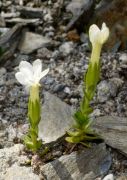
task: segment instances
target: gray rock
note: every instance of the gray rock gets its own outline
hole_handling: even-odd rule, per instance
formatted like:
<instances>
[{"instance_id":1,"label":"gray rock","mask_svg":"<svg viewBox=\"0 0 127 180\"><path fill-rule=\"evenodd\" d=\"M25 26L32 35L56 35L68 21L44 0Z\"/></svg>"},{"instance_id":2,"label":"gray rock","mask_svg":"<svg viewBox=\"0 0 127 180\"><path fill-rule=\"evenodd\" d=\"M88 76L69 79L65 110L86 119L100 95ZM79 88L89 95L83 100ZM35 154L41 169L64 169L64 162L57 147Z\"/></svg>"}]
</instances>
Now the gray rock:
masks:
<instances>
[{"instance_id":1,"label":"gray rock","mask_svg":"<svg viewBox=\"0 0 127 180\"><path fill-rule=\"evenodd\" d=\"M69 87L65 87L64 90L65 93L70 94L71 92Z\"/></svg>"},{"instance_id":2,"label":"gray rock","mask_svg":"<svg viewBox=\"0 0 127 180\"><path fill-rule=\"evenodd\" d=\"M7 129L8 137L8 141L12 141L12 143L15 137L16 139L17 133L17 129L15 128L11 125L9 125L9 127Z\"/></svg>"},{"instance_id":3,"label":"gray rock","mask_svg":"<svg viewBox=\"0 0 127 180\"><path fill-rule=\"evenodd\" d=\"M0 37L0 47L2 47L2 51L3 51L2 55L0 57L0 61L1 63L5 63L7 61L5 60L11 59L14 55L14 53L19 43L21 36L22 31L24 26L23 24L16 24L15 26L10 29L5 33L1 36Z\"/></svg>"},{"instance_id":4,"label":"gray rock","mask_svg":"<svg viewBox=\"0 0 127 180\"><path fill-rule=\"evenodd\" d=\"M48 13L44 15L44 21L49 22L51 22L53 18L52 17L50 12L48 12Z\"/></svg>"},{"instance_id":5,"label":"gray rock","mask_svg":"<svg viewBox=\"0 0 127 180\"><path fill-rule=\"evenodd\" d=\"M41 48L37 50L37 57L39 58L43 58L50 59L52 55L52 51L51 51L44 47L45 48Z\"/></svg>"},{"instance_id":6,"label":"gray rock","mask_svg":"<svg viewBox=\"0 0 127 180\"><path fill-rule=\"evenodd\" d=\"M29 60L29 56L28 55L18 54L16 58L13 60L12 65L13 66L18 66L19 65L21 61L28 61Z\"/></svg>"},{"instance_id":7,"label":"gray rock","mask_svg":"<svg viewBox=\"0 0 127 180\"><path fill-rule=\"evenodd\" d=\"M119 59L120 60L122 64L127 64L127 54L125 53L121 53Z\"/></svg>"},{"instance_id":8,"label":"gray rock","mask_svg":"<svg viewBox=\"0 0 127 180\"><path fill-rule=\"evenodd\" d=\"M66 31L67 31L76 27L79 29L79 28L83 28L83 24L87 24L89 20L90 17L92 17L94 11L93 10L95 5L95 1L91 0L83 0L75 1L77 0L72 0L68 5L66 8L66 10L72 12L73 16L69 23L67 24Z\"/></svg>"},{"instance_id":9,"label":"gray rock","mask_svg":"<svg viewBox=\"0 0 127 180\"><path fill-rule=\"evenodd\" d=\"M104 80L102 81L98 84L97 89L97 100L102 103L107 101L110 97L115 97L117 93L118 89L121 85L122 84L122 80L121 80L117 78L113 78L113 79L108 80L110 81Z\"/></svg>"},{"instance_id":10,"label":"gray rock","mask_svg":"<svg viewBox=\"0 0 127 180\"><path fill-rule=\"evenodd\" d=\"M41 23L39 18L29 19L24 19L26 18L22 19L24 18L17 18L19 17L16 18L6 19L6 22L11 24L20 23L26 24L33 25L35 26L40 24Z\"/></svg>"},{"instance_id":11,"label":"gray rock","mask_svg":"<svg viewBox=\"0 0 127 180\"><path fill-rule=\"evenodd\" d=\"M90 117L99 117L101 114L102 116L101 111L100 109L94 109L92 113L91 112Z\"/></svg>"},{"instance_id":12,"label":"gray rock","mask_svg":"<svg viewBox=\"0 0 127 180\"><path fill-rule=\"evenodd\" d=\"M20 152L24 149L24 146L21 144L17 144L12 147L8 148L0 149L0 177L1 175L0 179L1 178L0 180L5 180L4 176L7 171L7 170L11 165L17 161L18 161L19 156Z\"/></svg>"},{"instance_id":13,"label":"gray rock","mask_svg":"<svg viewBox=\"0 0 127 180\"><path fill-rule=\"evenodd\" d=\"M127 175L123 175L121 177L120 175L117 179L116 177L116 180L127 180Z\"/></svg>"},{"instance_id":14,"label":"gray rock","mask_svg":"<svg viewBox=\"0 0 127 180\"><path fill-rule=\"evenodd\" d=\"M116 149L117 149L121 152L127 155L127 138L124 137L127 137L127 118L111 116L103 116L98 118L93 121L93 127L98 134L105 140L105 143Z\"/></svg>"},{"instance_id":15,"label":"gray rock","mask_svg":"<svg viewBox=\"0 0 127 180\"><path fill-rule=\"evenodd\" d=\"M4 18L0 16L0 27L5 27L6 25Z\"/></svg>"},{"instance_id":16,"label":"gray rock","mask_svg":"<svg viewBox=\"0 0 127 180\"><path fill-rule=\"evenodd\" d=\"M65 88L65 85L61 84L56 84L53 89L53 92L56 93L60 92L61 91Z\"/></svg>"},{"instance_id":17,"label":"gray rock","mask_svg":"<svg viewBox=\"0 0 127 180\"><path fill-rule=\"evenodd\" d=\"M4 85L6 80L6 69L4 68L0 68L0 86Z\"/></svg>"},{"instance_id":18,"label":"gray rock","mask_svg":"<svg viewBox=\"0 0 127 180\"><path fill-rule=\"evenodd\" d=\"M45 93L44 99L45 101L42 107L42 118L39 124L39 138L40 138L46 143L50 143L57 140L58 139L62 137L71 126L73 122L72 113L73 110L72 110L70 106L63 102L58 98L55 96L48 93Z\"/></svg>"},{"instance_id":19,"label":"gray rock","mask_svg":"<svg viewBox=\"0 0 127 180\"><path fill-rule=\"evenodd\" d=\"M17 8L21 14L21 16L28 18L32 18L30 19L35 18L42 18L43 16L43 8L37 8L33 7L35 8L31 7L20 6Z\"/></svg>"},{"instance_id":20,"label":"gray rock","mask_svg":"<svg viewBox=\"0 0 127 180\"><path fill-rule=\"evenodd\" d=\"M97 100L100 102L105 102L109 99L110 95L110 88L108 83L105 79L104 81L102 81L98 84L97 91Z\"/></svg>"},{"instance_id":21,"label":"gray rock","mask_svg":"<svg viewBox=\"0 0 127 180\"><path fill-rule=\"evenodd\" d=\"M29 32L25 32L27 33L24 33L24 37L22 39L21 43L19 45L19 49L21 53L25 54L29 54L42 47L44 47L50 43L51 41L50 39L42 36L41 35Z\"/></svg>"},{"instance_id":22,"label":"gray rock","mask_svg":"<svg viewBox=\"0 0 127 180\"><path fill-rule=\"evenodd\" d=\"M73 50L74 46L73 42L66 42L64 43L59 47L59 51L65 56L69 55Z\"/></svg>"},{"instance_id":23,"label":"gray rock","mask_svg":"<svg viewBox=\"0 0 127 180\"><path fill-rule=\"evenodd\" d=\"M45 179L52 180L66 180L64 179L71 180L94 180L99 176L103 176L109 170L112 161L109 152L107 152L104 144L101 144L99 145L89 149L84 149L86 150L79 153L74 152L69 155L65 155L56 160L41 167L41 173L44 175Z\"/></svg>"},{"instance_id":24,"label":"gray rock","mask_svg":"<svg viewBox=\"0 0 127 180\"><path fill-rule=\"evenodd\" d=\"M12 12L10 13L1 13L1 16L6 19L9 19L19 17L20 13L19 15L19 12L15 13L16 12ZM5 21L6 21L6 20L5 19Z\"/></svg>"},{"instance_id":25,"label":"gray rock","mask_svg":"<svg viewBox=\"0 0 127 180\"><path fill-rule=\"evenodd\" d=\"M40 180L39 176L35 174L32 172L32 168L30 167L21 167L15 164L8 169L6 174L5 175L5 180L17 180L15 179L20 180L29 180L27 179L34 180Z\"/></svg>"},{"instance_id":26,"label":"gray rock","mask_svg":"<svg viewBox=\"0 0 127 180\"><path fill-rule=\"evenodd\" d=\"M79 1L75 0L72 0L68 5L66 8L66 10L72 13L74 17L75 16L79 15L79 14L81 11L82 7L88 3L90 3L85 1L87 0L83 1L85 0L77 0Z\"/></svg>"},{"instance_id":27,"label":"gray rock","mask_svg":"<svg viewBox=\"0 0 127 180\"><path fill-rule=\"evenodd\" d=\"M3 34L7 32L10 28L2 27L4 28L0 27L0 34Z\"/></svg>"}]
</instances>

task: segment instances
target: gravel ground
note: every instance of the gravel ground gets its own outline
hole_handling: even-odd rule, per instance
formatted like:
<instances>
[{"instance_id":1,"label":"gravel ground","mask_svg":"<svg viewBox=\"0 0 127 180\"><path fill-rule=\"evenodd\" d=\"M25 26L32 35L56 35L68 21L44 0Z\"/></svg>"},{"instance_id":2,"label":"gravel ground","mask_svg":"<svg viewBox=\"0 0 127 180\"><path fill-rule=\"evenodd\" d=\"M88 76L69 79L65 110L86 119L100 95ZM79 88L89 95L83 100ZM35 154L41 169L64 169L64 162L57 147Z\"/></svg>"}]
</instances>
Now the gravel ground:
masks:
<instances>
[{"instance_id":1,"label":"gravel ground","mask_svg":"<svg viewBox=\"0 0 127 180\"><path fill-rule=\"evenodd\" d=\"M82 92L83 78L84 74L86 71L88 66L89 54L82 49L83 45L76 45L73 51L68 54L65 58L59 49L53 52L49 51L54 55L54 52L58 53L56 57L41 58L45 67L50 67L50 71L47 77L42 80L43 85L43 89L57 95L59 97L64 101L69 104L75 106L73 107L78 107L81 98L83 94ZM94 99L91 105L94 110L93 115L95 116L106 115L127 116L127 110L126 106L127 102L126 96L127 90L126 71L127 65L127 56L125 52L120 52L122 53L110 54L104 53L101 58L102 60L102 68L101 79L98 85L97 91ZM27 104L26 104L28 96L24 89L15 79L14 75L17 68L12 68L8 67L12 70L6 70L5 68L1 68L0 71L1 78L0 83L1 88L0 91L0 101L1 105L0 108L1 114L1 118L9 121L24 120L27 108ZM46 48L42 49L42 53Z\"/></svg>"}]
</instances>

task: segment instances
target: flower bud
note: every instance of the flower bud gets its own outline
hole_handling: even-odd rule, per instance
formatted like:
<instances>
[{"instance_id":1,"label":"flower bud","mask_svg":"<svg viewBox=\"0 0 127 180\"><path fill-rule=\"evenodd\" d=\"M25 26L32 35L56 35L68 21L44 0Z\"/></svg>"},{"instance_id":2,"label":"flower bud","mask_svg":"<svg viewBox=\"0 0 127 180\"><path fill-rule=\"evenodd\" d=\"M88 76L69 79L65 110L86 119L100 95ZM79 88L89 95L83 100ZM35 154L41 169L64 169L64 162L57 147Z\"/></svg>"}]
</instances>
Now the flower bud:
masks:
<instances>
[{"instance_id":1,"label":"flower bud","mask_svg":"<svg viewBox=\"0 0 127 180\"><path fill-rule=\"evenodd\" d=\"M105 23L102 24L102 28L100 30L97 25L94 24L90 26L89 33L90 42L92 43L92 46L96 45L97 43L101 45L103 45L107 40L109 36L109 29L106 25Z\"/></svg>"}]
</instances>

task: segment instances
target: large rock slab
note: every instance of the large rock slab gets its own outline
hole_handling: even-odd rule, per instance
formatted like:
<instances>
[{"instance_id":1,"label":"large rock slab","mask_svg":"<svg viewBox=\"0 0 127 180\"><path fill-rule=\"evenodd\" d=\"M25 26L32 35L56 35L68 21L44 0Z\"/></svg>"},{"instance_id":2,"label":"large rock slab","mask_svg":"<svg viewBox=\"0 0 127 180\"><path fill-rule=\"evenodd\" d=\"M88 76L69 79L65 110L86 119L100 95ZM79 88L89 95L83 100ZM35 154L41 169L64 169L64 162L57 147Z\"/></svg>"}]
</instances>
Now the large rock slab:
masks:
<instances>
[{"instance_id":1,"label":"large rock slab","mask_svg":"<svg viewBox=\"0 0 127 180\"><path fill-rule=\"evenodd\" d=\"M44 103L42 107L42 118L39 124L39 137L46 143L50 143L54 141L55 141L60 138L64 135L65 135L66 131L69 130L73 123L73 120L72 115L73 111L70 106L63 102L57 97L49 93L45 93L44 98Z\"/></svg>"},{"instance_id":2,"label":"large rock slab","mask_svg":"<svg viewBox=\"0 0 127 180\"><path fill-rule=\"evenodd\" d=\"M39 176L38 176L32 172L32 168L30 167L22 166L23 164L21 163L25 163L28 159L27 160L27 156L21 154L23 153L21 153L24 149L24 145L20 144L17 144L13 146L12 147L0 149L0 180L27 180L29 179L34 180L38 180L40 179Z\"/></svg>"},{"instance_id":3,"label":"large rock slab","mask_svg":"<svg viewBox=\"0 0 127 180\"><path fill-rule=\"evenodd\" d=\"M5 176L5 180L29 180L27 179L34 180L40 180L39 176L35 174L32 172L32 168L30 167L21 167L15 164L13 166L9 168Z\"/></svg>"},{"instance_id":4,"label":"large rock slab","mask_svg":"<svg viewBox=\"0 0 127 180\"><path fill-rule=\"evenodd\" d=\"M71 29L76 28L82 30L84 29L84 25L88 24L89 20L93 15L95 5L95 1L91 0L73 0L67 5L66 10L72 12L73 16L69 23L68 23L66 27L66 31L70 30Z\"/></svg>"},{"instance_id":5,"label":"large rock slab","mask_svg":"<svg viewBox=\"0 0 127 180\"><path fill-rule=\"evenodd\" d=\"M122 117L108 116L104 116L96 119L95 120L93 123L93 127L98 134L102 136L102 137L105 141L107 144L116 149L117 149L123 153L127 155L127 118Z\"/></svg>"},{"instance_id":6,"label":"large rock slab","mask_svg":"<svg viewBox=\"0 0 127 180\"><path fill-rule=\"evenodd\" d=\"M52 41L48 38L44 37L41 35L35 33L29 32L25 32L19 45L19 49L21 53L25 54L29 54L42 47L44 47Z\"/></svg>"},{"instance_id":7,"label":"large rock slab","mask_svg":"<svg viewBox=\"0 0 127 180\"><path fill-rule=\"evenodd\" d=\"M5 33L0 36L0 45L2 52L1 56L0 57L0 63L5 63L5 61L6 61L14 56L14 53L18 45L21 38L22 31L25 25L26 24L22 25L24 24L18 24L16 25Z\"/></svg>"},{"instance_id":8,"label":"large rock slab","mask_svg":"<svg viewBox=\"0 0 127 180\"><path fill-rule=\"evenodd\" d=\"M7 170L11 165L17 161L18 161L18 157L19 157L21 151L22 151L24 147L22 144L18 144L14 146L9 148L0 149L0 180L5 180L4 175L6 174Z\"/></svg>"},{"instance_id":9,"label":"large rock slab","mask_svg":"<svg viewBox=\"0 0 127 180\"><path fill-rule=\"evenodd\" d=\"M112 160L109 152L107 152L104 144L101 144L97 146L86 150L79 153L80 152L74 152L69 155L65 155L59 158L59 159L42 166L41 171L42 175L46 178L44 179L53 180L66 180L64 179L71 180L94 180L98 177L103 176L109 169L111 165Z\"/></svg>"}]
</instances>

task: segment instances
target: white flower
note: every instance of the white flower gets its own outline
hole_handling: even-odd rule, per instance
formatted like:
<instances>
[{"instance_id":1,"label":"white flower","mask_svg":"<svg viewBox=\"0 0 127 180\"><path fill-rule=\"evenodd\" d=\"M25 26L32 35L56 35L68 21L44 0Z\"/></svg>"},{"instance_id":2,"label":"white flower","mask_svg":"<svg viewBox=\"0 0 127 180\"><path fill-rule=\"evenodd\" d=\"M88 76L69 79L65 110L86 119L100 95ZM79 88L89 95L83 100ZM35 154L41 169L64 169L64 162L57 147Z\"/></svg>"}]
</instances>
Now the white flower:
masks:
<instances>
[{"instance_id":1,"label":"white flower","mask_svg":"<svg viewBox=\"0 0 127 180\"><path fill-rule=\"evenodd\" d=\"M114 178L113 174L110 174L106 176L102 179L105 180L114 180Z\"/></svg>"},{"instance_id":2,"label":"white flower","mask_svg":"<svg viewBox=\"0 0 127 180\"><path fill-rule=\"evenodd\" d=\"M20 82L19 83L23 85L27 88L31 87L32 86L39 85L40 80L49 72L49 68L43 71L42 70L42 63L40 59L38 59L34 61L32 66L29 62L25 61L21 61L21 63L19 65L19 73L18 71L15 75L16 79Z\"/></svg>"},{"instance_id":3,"label":"white flower","mask_svg":"<svg viewBox=\"0 0 127 180\"><path fill-rule=\"evenodd\" d=\"M102 45L105 43L109 36L109 29L104 22L102 25L102 27L100 30L97 25L94 24L90 26L89 33L89 37L92 44L94 47L94 44L98 43Z\"/></svg>"}]
</instances>

